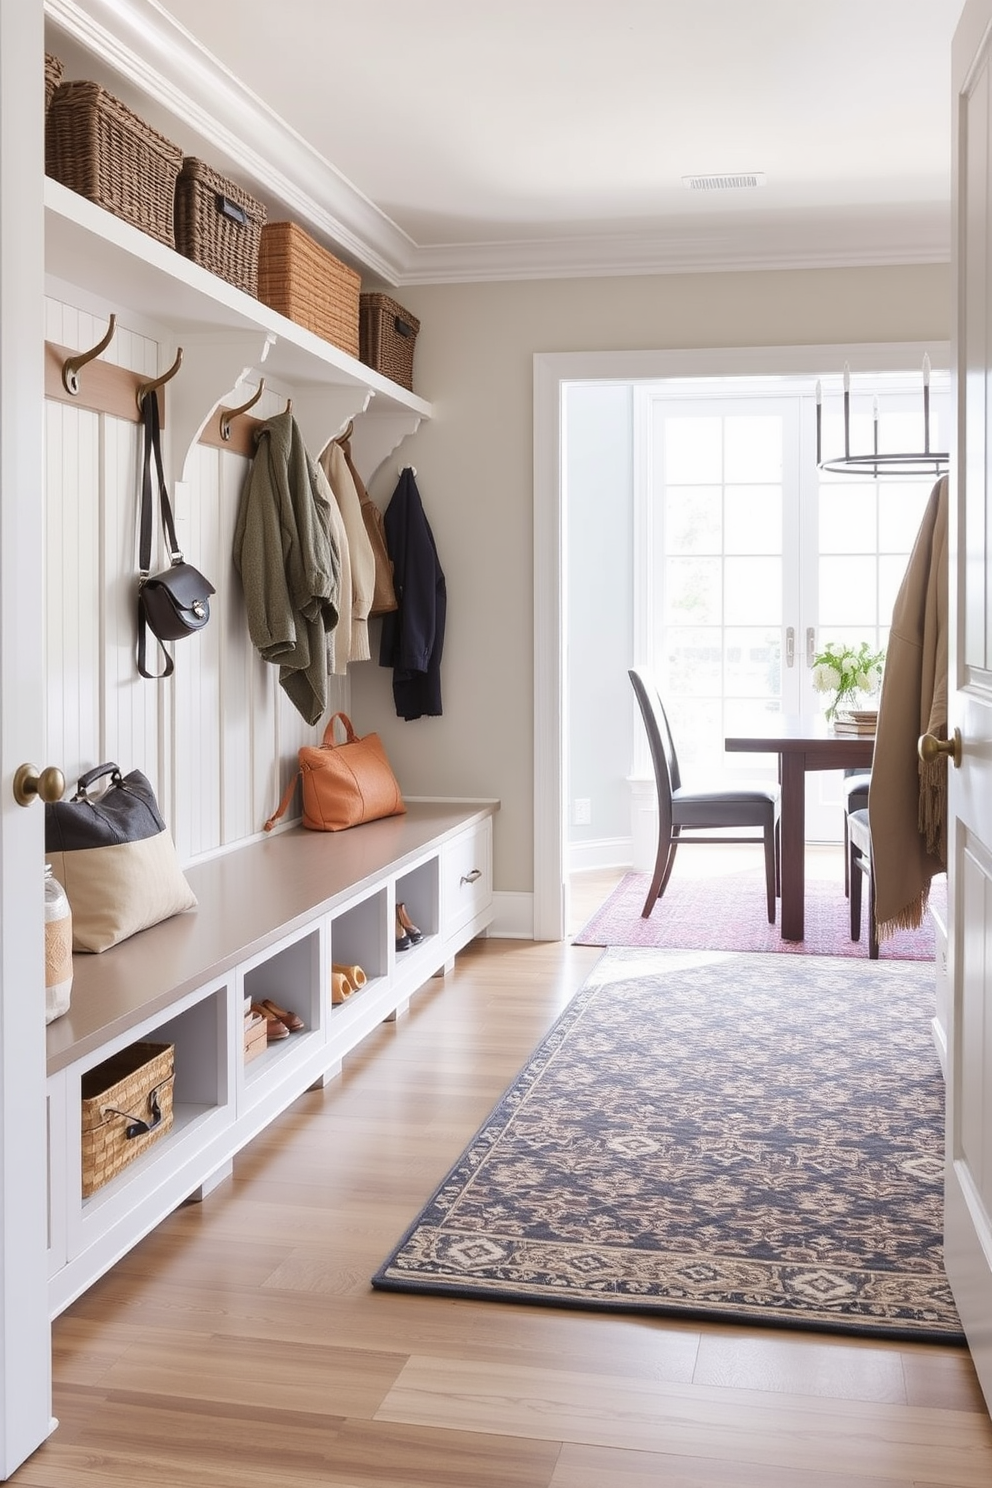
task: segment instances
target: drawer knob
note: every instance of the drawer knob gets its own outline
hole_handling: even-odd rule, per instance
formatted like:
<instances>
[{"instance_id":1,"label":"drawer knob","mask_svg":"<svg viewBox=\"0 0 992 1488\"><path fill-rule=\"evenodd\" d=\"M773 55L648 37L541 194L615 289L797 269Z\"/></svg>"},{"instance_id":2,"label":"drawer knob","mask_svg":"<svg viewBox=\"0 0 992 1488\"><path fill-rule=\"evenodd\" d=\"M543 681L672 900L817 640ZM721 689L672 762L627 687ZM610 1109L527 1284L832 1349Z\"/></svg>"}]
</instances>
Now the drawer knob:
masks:
<instances>
[{"instance_id":1,"label":"drawer knob","mask_svg":"<svg viewBox=\"0 0 992 1488\"><path fill-rule=\"evenodd\" d=\"M478 880L482 875L482 871L476 868L466 875L462 875L460 879L460 884L469 884Z\"/></svg>"}]
</instances>

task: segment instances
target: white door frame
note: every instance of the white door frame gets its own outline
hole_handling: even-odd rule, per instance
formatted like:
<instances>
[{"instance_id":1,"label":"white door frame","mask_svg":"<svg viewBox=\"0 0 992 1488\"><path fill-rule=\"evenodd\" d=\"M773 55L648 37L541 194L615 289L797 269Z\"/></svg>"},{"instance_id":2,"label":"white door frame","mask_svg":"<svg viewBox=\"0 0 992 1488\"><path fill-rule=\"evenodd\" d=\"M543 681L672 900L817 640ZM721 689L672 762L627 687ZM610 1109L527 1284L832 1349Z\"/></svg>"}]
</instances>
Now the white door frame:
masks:
<instances>
[{"instance_id":1,"label":"white door frame","mask_svg":"<svg viewBox=\"0 0 992 1488\"><path fill-rule=\"evenodd\" d=\"M48 1213L43 901L43 810L37 800L27 811L14 803L10 782L21 761L42 766L43 685L42 664L44 505L43 498L44 182L43 0L19 0L0 4L0 788L0 1228L3 1232L0 1265L0 1475L6 1480L52 1429L47 1237Z\"/></svg>"},{"instance_id":2,"label":"white door frame","mask_svg":"<svg viewBox=\"0 0 992 1488\"><path fill-rule=\"evenodd\" d=\"M536 353L534 359L534 850L533 934L536 940L562 940L566 915L565 780L566 741L565 646L567 631L567 598L563 560L565 520L561 417L563 385L573 381L624 382L707 376L840 375L845 361L853 372L920 370L925 352L935 368L950 367L950 342L910 342L839 346L814 346L559 353Z\"/></svg>"}]
</instances>

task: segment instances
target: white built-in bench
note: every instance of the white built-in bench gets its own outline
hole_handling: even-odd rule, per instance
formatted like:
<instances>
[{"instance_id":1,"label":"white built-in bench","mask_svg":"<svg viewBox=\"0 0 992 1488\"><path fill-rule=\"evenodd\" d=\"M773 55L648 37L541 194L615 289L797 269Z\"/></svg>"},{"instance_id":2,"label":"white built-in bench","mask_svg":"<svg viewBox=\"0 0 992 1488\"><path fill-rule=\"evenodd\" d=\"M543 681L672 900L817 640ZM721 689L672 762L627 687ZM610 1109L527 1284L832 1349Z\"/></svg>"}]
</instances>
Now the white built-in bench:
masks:
<instances>
[{"instance_id":1,"label":"white built-in bench","mask_svg":"<svg viewBox=\"0 0 992 1488\"><path fill-rule=\"evenodd\" d=\"M70 1011L47 1029L50 1154L50 1291L52 1315L59 1312L181 1202L204 1194L230 1172L233 1156L301 1093L338 1073L343 1057L379 1024L403 1011L416 989L451 965L457 952L493 920L492 817L498 803L409 802L406 814L335 834L295 827L192 866L186 872L199 907L151 928L100 955L76 955ZM85 1072L138 1039L175 1045L174 1123L169 1131L91 1197L81 1197L80 1082ZM245 998L291 1007L307 1026L246 1064L243 1017ZM340 1006L330 1004L331 963L361 964L369 983ZM395 946L395 905L399 901L424 934L422 942L401 952Z\"/></svg>"}]
</instances>

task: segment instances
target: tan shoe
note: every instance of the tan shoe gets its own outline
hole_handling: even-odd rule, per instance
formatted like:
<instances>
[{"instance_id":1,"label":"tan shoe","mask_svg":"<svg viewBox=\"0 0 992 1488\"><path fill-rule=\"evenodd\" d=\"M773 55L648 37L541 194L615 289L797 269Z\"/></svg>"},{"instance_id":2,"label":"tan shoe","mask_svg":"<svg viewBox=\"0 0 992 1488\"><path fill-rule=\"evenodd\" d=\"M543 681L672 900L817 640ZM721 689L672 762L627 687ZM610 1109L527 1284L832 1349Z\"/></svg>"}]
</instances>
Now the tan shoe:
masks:
<instances>
[{"instance_id":1,"label":"tan shoe","mask_svg":"<svg viewBox=\"0 0 992 1488\"><path fill-rule=\"evenodd\" d=\"M292 1011L280 1007L271 1000L267 998L259 1005L265 1010L272 1014L275 1018L282 1022L290 1032L302 1031L306 1026L302 1019Z\"/></svg>"},{"instance_id":2,"label":"tan shoe","mask_svg":"<svg viewBox=\"0 0 992 1488\"><path fill-rule=\"evenodd\" d=\"M266 1036L268 1042L277 1041L288 1037L290 1030L269 1008L266 1004L252 1003L251 1008L252 1013L263 1017L266 1021Z\"/></svg>"}]
</instances>

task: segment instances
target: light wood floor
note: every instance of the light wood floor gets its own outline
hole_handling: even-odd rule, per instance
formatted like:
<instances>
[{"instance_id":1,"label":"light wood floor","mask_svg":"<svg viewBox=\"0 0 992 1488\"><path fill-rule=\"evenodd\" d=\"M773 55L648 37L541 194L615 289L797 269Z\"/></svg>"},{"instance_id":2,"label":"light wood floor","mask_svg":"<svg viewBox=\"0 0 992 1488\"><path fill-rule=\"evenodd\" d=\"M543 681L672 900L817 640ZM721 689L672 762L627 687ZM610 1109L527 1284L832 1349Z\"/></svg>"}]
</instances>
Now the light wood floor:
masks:
<instances>
[{"instance_id":1,"label":"light wood floor","mask_svg":"<svg viewBox=\"0 0 992 1488\"><path fill-rule=\"evenodd\" d=\"M992 1481L992 1429L966 1351L521 1306L374 1293L367 1282L601 953L591 948L494 940L477 942L459 957L454 973L419 992L407 1017L378 1029L325 1091L306 1094L239 1158L234 1177L201 1204L180 1209L56 1322L54 1334L56 1432L11 1481L49 1488L312 1488L690 1488L987 1488ZM578 888L574 909L600 892L589 880Z\"/></svg>"}]
</instances>

